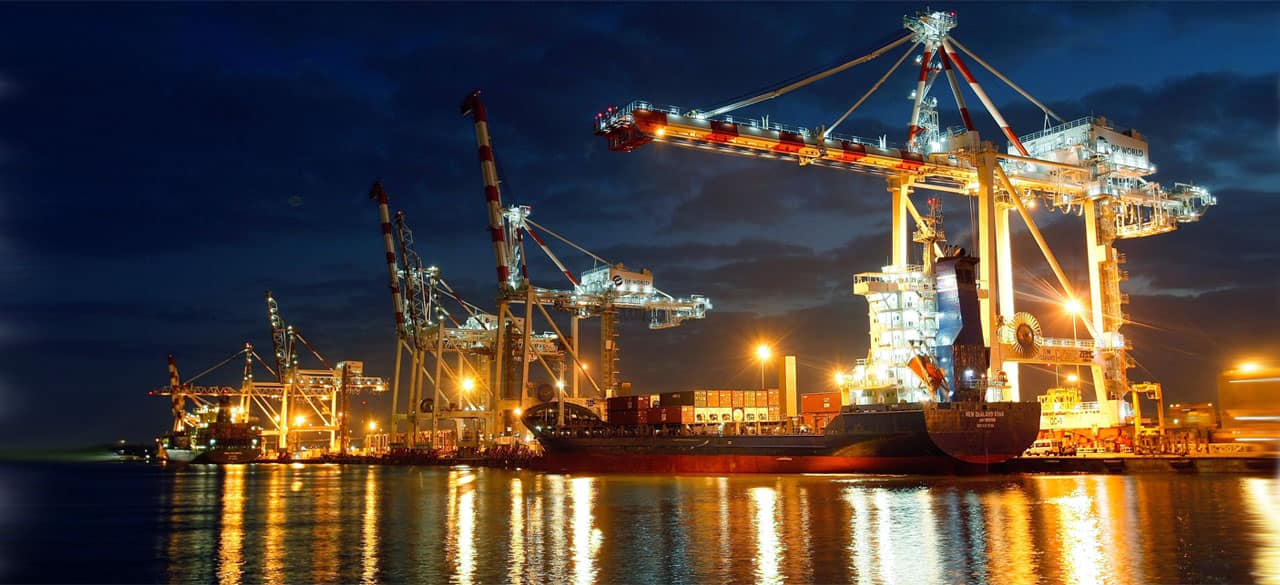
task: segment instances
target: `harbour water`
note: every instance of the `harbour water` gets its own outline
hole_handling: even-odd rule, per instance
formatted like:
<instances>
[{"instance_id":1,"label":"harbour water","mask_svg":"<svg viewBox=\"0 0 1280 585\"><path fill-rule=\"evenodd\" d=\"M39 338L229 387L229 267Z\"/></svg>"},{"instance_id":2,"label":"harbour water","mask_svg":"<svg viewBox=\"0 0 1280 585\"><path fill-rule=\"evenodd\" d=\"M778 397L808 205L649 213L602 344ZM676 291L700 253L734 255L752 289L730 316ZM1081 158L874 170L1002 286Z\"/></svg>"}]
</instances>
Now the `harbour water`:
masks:
<instances>
[{"instance_id":1,"label":"harbour water","mask_svg":"<svg viewBox=\"0 0 1280 585\"><path fill-rule=\"evenodd\" d=\"M1280 583L1280 479L1265 476L1153 474L1145 475L1011 475L976 477L796 476L568 476L496 469L268 464L173 469L137 464L9 464L0 465L0 580L7 582L349 583L784 583Z\"/></svg>"}]
</instances>

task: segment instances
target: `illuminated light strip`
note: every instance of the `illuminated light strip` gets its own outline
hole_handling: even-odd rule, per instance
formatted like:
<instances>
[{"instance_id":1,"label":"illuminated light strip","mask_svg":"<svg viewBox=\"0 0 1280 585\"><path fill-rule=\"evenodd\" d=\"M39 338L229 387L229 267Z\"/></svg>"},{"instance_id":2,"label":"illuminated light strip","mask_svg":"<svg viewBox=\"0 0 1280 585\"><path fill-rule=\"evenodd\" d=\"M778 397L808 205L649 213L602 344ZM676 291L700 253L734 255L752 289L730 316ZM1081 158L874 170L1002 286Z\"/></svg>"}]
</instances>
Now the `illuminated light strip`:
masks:
<instances>
[{"instance_id":1,"label":"illuminated light strip","mask_svg":"<svg viewBox=\"0 0 1280 585\"><path fill-rule=\"evenodd\" d=\"M984 106L1011 142L1023 156L1030 156L1028 152L1011 129L1006 121L973 76L968 68L945 38L941 41L943 48Z\"/></svg>"},{"instance_id":2,"label":"illuminated light strip","mask_svg":"<svg viewBox=\"0 0 1280 585\"><path fill-rule=\"evenodd\" d=\"M1280 421L1280 416L1238 416L1233 418L1234 420L1249 421Z\"/></svg>"},{"instance_id":3,"label":"illuminated light strip","mask_svg":"<svg viewBox=\"0 0 1280 585\"><path fill-rule=\"evenodd\" d=\"M1274 438L1236 438L1235 441L1238 442L1271 442L1276 441L1280 439Z\"/></svg>"},{"instance_id":4,"label":"illuminated light strip","mask_svg":"<svg viewBox=\"0 0 1280 585\"><path fill-rule=\"evenodd\" d=\"M923 53L917 87L913 102L913 107L909 123L907 143L909 147L914 146L916 138L920 131L918 124L918 117L928 75L929 65L934 47L932 44L927 44Z\"/></svg>"},{"instance_id":5,"label":"illuminated light strip","mask_svg":"<svg viewBox=\"0 0 1280 585\"><path fill-rule=\"evenodd\" d=\"M1280 382L1280 377L1270 377L1268 378L1261 378L1245 380L1230 380L1227 382L1231 384L1246 383L1252 383L1275 382Z\"/></svg>"}]
</instances>

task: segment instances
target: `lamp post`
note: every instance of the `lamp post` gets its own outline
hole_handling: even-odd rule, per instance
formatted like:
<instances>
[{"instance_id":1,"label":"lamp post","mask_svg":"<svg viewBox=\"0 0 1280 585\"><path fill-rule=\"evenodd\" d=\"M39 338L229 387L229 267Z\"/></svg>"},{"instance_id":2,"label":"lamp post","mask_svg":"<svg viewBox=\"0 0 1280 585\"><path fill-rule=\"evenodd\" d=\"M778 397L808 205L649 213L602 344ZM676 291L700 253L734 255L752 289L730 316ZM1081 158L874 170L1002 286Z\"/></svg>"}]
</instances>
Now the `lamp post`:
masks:
<instances>
[{"instance_id":1,"label":"lamp post","mask_svg":"<svg viewBox=\"0 0 1280 585\"><path fill-rule=\"evenodd\" d=\"M765 390L765 365L771 356L771 348L766 344L759 344L756 349L756 356L760 362L760 388Z\"/></svg>"}]
</instances>

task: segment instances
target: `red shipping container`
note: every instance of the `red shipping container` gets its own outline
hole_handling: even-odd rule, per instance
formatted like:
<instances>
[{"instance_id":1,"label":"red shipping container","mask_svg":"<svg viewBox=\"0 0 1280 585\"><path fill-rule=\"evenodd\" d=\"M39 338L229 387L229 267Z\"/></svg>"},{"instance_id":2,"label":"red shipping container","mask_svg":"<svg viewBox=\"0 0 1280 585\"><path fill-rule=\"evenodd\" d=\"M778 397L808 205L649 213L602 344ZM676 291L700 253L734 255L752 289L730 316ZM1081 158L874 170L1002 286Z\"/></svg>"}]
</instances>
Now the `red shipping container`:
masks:
<instances>
[{"instance_id":1,"label":"red shipping container","mask_svg":"<svg viewBox=\"0 0 1280 585\"><path fill-rule=\"evenodd\" d=\"M613 396L615 397L610 397L606 400L607 410L613 411L634 410L634 396Z\"/></svg>"},{"instance_id":2,"label":"red shipping container","mask_svg":"<svg viewBox=\"0 0 1280 585\"><path fill-rule=\"evenodd\" d=\"M780 407L772 407L772 406L768 408L768 412L769 420L774 421L778 421L782 420L781 411Z\"/></svg>"},{"instance_id":3,"label":"red shipping container","mask_svg":"<svg viewBox=\"0 0 1280 585\"><path fill-rule=\"evenodd\" d=\"M720 406L720 402L719 398L720 394L719 391L711 390L706 392L707 398L707 408L717 408Z\"/></svg>"},{"instance_id":4,"label":"red shipping container","mask_svg":"<svg viewBox=\"0 0 1280 585\"><path fill-rule=\"evenodd\" d=\"M745 395L744 391L731 391L731 404L733 408L745 408Z\"/></svg>"},{"instance_id":5,"label":"red shipping container","mask_svg":"<svg viewBox=\"0 0 1280 585\"><path fill-rule=\"evenodd\" d=\"M768 401L769 390L757 390L756 393L756 398L755 407L765 407L769 406Z\"/></svg>"},{"instance_id":6,"label":"red shipping container","mask_svg":"<svg viewBox=\"0 0 1280 585\"><path fill-rule=\"evenodd\" d=\"M839 412L841 405L841 392L828 392L824 393L801 394L801 413L834 413Z\"/></svg>"},{"instance_id":7,"label":"red shipping container","mask_svg":"<svg viewBox=\"0 0 1280 585\"><path fill-rule=\"evenodd\" d=\"M781 395L779 390L774 389L774 390L766 390L768 396L767 403L768 407L778 407L782 406L781 401Z\"/></svg>"}]
</instances>

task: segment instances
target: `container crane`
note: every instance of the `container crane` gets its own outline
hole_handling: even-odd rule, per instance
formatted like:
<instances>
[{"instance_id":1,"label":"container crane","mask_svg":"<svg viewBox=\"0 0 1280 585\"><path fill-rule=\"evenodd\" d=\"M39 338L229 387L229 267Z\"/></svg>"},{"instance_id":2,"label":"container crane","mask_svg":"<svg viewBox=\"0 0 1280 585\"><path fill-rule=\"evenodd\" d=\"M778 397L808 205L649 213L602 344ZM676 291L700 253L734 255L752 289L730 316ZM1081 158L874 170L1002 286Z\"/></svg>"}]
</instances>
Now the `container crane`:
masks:
<instances>
[{"instance_id":1,"label":"container crane","mask_svg":"<svg viewBox=\"0 0 1280 585\"><path fill-rule=\"evenodd\" d=\"M495 385L491 383L487 374L499 333L499 321L497 317L466 301L447 283L438 267L425 265L417 251L413 233L403 212L390 213L388 195L380 181L374 183L369 196L378 205L397 331L397 355L392 390L392 435L396 435L400 423L406 423L409 430L403 443L394 439L393 444L418 448L420 416L426 413L431 429L427 445L437 448L439 418L481 420L490 431L497 426L492 415L496 406ZM543 332L529 335L529 352L551 372L557 370L564 357L563 343L555 332ZM409 373L403 413L400 404L400 377L405 353L409 356ZM508 328L503 339L509 347L524 347L524 340ZM464 312L460 320L443 305L445 299L452 299ZM426 383L431 383L431 398L424 398ZM445 358L450 355L457 355L456 366ZM446 386L455 393L447 398ZM451 409L444 408L446 403L454 405Z\"/></svg>"},{"instance_id":2,"label":"container crane","mask_svg":"<svg viewBox=\"0 0 1280 585\"><path fill-rule=\"evenodd\" d=\"M528 331L536 308L556 332L561 333L545 307L550 306L569 313L571 347L566 349L573 363L573 396L580 397L578 386L579 376L585 376L601 398L610 395L618 388L616 363L618 359L616 320L620 310L631 309L647 311L651 330L673 327L688 319L701 319L711 307L711 301L700 294L678 299L655 288L649 270L631 271L621 264L614 264L529 219L531 208L527 206L503 207L487 116L478 90L463 98L462 115L473 117L486 202L488 226L494 249L498 287L499 321L511 314L510 303L520 302L525 305L524 328ZM529 282L524 241L526 235L534 241L569 282L572 289L559 290L536 287ZM601 318L601 372L599 385L585 370L578 351L578 320L597 316ZM550 249L539 231L565 243L601 264L576 278ZM521 387L528 382L528 357L522 354L519 359L522 365ZM500 341L497 353L505 355Z\"/></svg>"},{"instance_id":3,"label":"container crane","mask_svg":"<svg viewBox=\"0 0 1280 585\"><path fill-rule=\"evenodd\" d=\"M854 291L869 295L921 295L927 309L931 291L930 275L909 262L909 217L920 231L929 227L909 197L918 188L976 198L978 213L977 248L983 331L992 355L986 376L993 394L1018 400L1018 361L1089 365L1099 400L1115 402L1128 392L1129 341L1119 332L1126 320L1120 306L1128 300L1119 287L1128 274L1120 268L1125 256L1114 249L1115 240L1158 235L1199 219L1217 200L1203 187L1179 183L1167 188L1145 179L1157 169L1148 159L1147 141L1137 131L1120 129L1098 115L1066 121L956 40L951 32L957 23L955 12L923 11L903 18L905 34L864 56L765 93L704 112L637 100L621 108L611 107L595 116L593 132L605 138L611 151L629 152L653 141L717 152L786 161L885 176L892 198L892 263L880 273L857 274ZM1039 331L1027 314L1015 320L1009 218L1014 211L1023 220L1058 281L1063 299L1082 303L1087 339L1039 339L1037 343L1019 343L1018 337ZM733 117L728 112L779 96L859 64L866 63L910 41L910 47L866 93L832 123L811 128L787 126L763 118ZM922 48L904 147L833 132L918 49ZM1084 217L1089 280L1087 294L1078 295L1027 209L1035 204ZM1019 136L1012 129L966 64L970 58L1059 123L1040 132ZM979 138L961 89L966 85L1008 140L1003 152ZM935 100L927 95L939 75L945 77L964 125L945 129L939 127ZM910 379L904 362L861 365L893 379ZM917 350L900 335L893 350L903 358ZM928 339L927 319L921 319L913 335Z\"/></svg>"},{"instance_id":4,"label":"container crane","mask_svg":"<svg viewBox=\"0 0 1280 585\"><path fill-rule=\"evenodd\" d=\"M275 297L267 290L265 297L275 356L277 381L273 384L254 382L250 384L256 392L259 388L273 392L278 388L280 399L278 410L272 413L280 451L285 452L301 447L302 433L320 433L328 436L327 448L333 452L345 452L347 424L346 396L352 393L369 392L379 393L387 390L383 378L364 376L362 361L344 361L331 365L302 334L284 320ZM299 346L309 351L321 368L301 368L298 356ZM313 415L319 420L319 424L312 424L308 418Z\"/></svg>"},{"instance_id":5,"label":"container crane","mask_svg":"<svg viewBox=\"0 0 1280 585\"><path fill-rule=\"evenodd\" d=\"M323 415L321 425L307 425L306 431L329 432L329 450L336 451L345 450L343 415L347 410L341 396L364 391L383 392L387 384L380 378L363 376L361 362L339 362L336 368L321 370L304 370L296 368L296 357L284 349L292 347L288 328L280 318L277 322L286 333L277 364L286 363L286 375L281 378L247 341L242 348L219 362L184 381L180 380L174 356L169 356L169 384L150 391L149 395L170 397L174 420L173 430L177 432L198 423L199 417L185 410L188 400L198 409L211 409L225 399L235 400L235 405L231 407L230 422L252 422L255 411L264 425L263 436L277 436L277 450L288 451L290 433L298 431L297 425L290 426L288 415L291 409L296 413L305 406ZM196 385L198 381L238 359L242 358L243 366L240 386L220 385ZM262 382L254 379L253 366L255 360L278 379L274 382ZM294 331L293 340L301 338Z\"/></svg>"}]
</instances>

